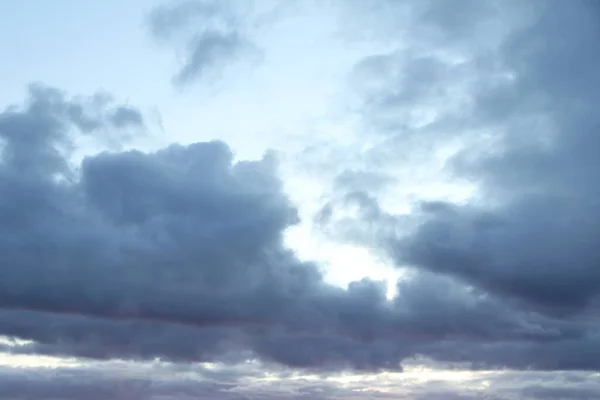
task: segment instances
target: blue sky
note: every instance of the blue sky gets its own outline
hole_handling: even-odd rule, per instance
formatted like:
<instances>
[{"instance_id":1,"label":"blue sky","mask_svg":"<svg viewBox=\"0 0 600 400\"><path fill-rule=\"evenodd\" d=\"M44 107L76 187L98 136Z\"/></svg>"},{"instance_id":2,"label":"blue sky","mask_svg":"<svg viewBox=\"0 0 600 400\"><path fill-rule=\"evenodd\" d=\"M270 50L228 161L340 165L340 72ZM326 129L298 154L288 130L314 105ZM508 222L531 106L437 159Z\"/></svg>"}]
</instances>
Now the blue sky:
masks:
<instances>
[{"instance_id":1,"label":"blue sky","mask_svg":"<svg viewBox=\"0 0 600 400\"><path fill-rule=\"evenodd\" d=\"M54 83L66 90L84 92L102 89L112 91L119 88L125 98L131 97L132 101L144 99L151 92L153 97L168 85L162 82L150 87L146 82L159 80L157 74L161 67L167 68L168 61L154 51L152 43L147 38L143 23L143 8L151 4L147 2L106 2L95 4L63 0L51 3L42 3L34 1L14 2L5 2L0 5L3 17L3 32L1 44L3 54L10 54L14 62L2 64L2 75L12 77L4 82L3 104L23 95L23 84L35 80ZM135 75L123 72L137 70Z\"/></svg>"},{"instance_id":2,"label":"blue sky","mask_svg":"<svg viewBox=\"0 0 600 400\"><path fill-rule=\"evenodd\" d=\"M0 2L0 262L0 400L33 397L44 399L361 399L588 399L600 397L600 313L598 173L600 59L594 50L600 35L600 14L593 1L397 0L271 0L41 1Z\"/></svg>"}]
</instances>

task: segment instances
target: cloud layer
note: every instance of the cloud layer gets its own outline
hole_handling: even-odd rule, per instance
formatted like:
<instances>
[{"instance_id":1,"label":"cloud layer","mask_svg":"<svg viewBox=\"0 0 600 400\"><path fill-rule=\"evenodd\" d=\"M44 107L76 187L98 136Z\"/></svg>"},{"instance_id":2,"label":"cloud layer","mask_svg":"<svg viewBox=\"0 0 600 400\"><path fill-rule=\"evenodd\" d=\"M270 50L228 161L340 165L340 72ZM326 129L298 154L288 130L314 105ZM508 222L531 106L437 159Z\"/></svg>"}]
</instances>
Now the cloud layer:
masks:
<instances>
[{"instance_id":1,"label":"cloud layer","mask_svg":"<svg viewBox=\"0 0 600 400\"><path fill-rule=\"evenodd\" d=\"M478 370L533 370L518 375L529 382L514 384L515 372L472 375L462 389L441 381L400 394L421 398L590 398L599 390L585 371L600 371L600 252L595 242L600 233L599 179L600 119L595 106L600 102L600 58L593 50L600 37L599 11L585 1L528 3L465 1L458 7L439 0L404 2L345 2L340 8L342 34L352 44L366 36L390 39L383 50L364 56L350 69L349 106L359 121L353 134L360 145L337 168L328 201L315 219L333 238L365 245L403 272L394 298L387 299L385 283L364 279L343 288L326 283L321 265L300 258L284 242L285 232L299 222L299 205L292 204L279 175L277 155L267 150L261 159L238 161L225 140L173 145L152 152L112 150L76 158L82 140L105 147L147 127L144 115L134 107L118 104L107 94L74 97L40 83L29 86L26 101L0 111L0 334L25 341L17 344L0 343L1 350L14 355L71 356L104 362L164 360L180 364L217 362L230 369L248 364L302 373L401 371L417 358L439 365ZM257 26L256 11L231 9L229 3L188 1L155 9L149 20L155 39L185 44L183 65L173 80L183 85L260 47L251 31ZM72 372L42 373L24 390L24 377L13 369L1 376L0 398L51 392L66 399L84 396L150 398L177 392L183 397L212 396L243 398L250 393L267 398L359 397L358 385L337 389L328 383L295 386L284 392L239 389L238 377L229 376L199 385L177 380L153 387L147 378L120 381L91 378L85 368ZM469 184L473 192L459 201L435 193L411 192L408 187L431 169L442 177ZM399 214L390 200L397 192L414 200L410 213ZM385 399L392 384L372 393Z\"/></svg>"},{"instance_id":2,"label":"cloud layer","mask_svg":"<svg viewBox=\"0 0 600 400\"><path fill-rule=\"evenodd\" d=\"M0 320L3 334L35 342L10 349L15 352L75 355L87 357L236 362L254 357L295 367L326 370L351 368L360 370L399 369L402 359L422 355L449 362L471 361L474 366L557 369L595 369L599 358L594 353L598 330L585 322L569 322L521 310L479 289L464 287L452 279L423 273L399 284L399 296L391 301L386 300L384 285L367 280L352 283L346 290L325 283L317 265L300 261L281 241L284 230L297 221L296 212L282 191L272 155L257 161L233 162L230 149L222 142L199 143L187 146L174 145L150 154L136 151L102 153L86 158L74 169L66 155L76 134L102 134L96 128L107 126L118 128L113 115L121 115L123 108L101 104L92 116L72 112L91 100L67 97L55 89L33 86L25 105L4 110L0 118L0 130L4 142L2 172L2 247L5 263L1 271ZM555 357L546 358L551 349Z\"/></svg>"},{"instance_id":3,"label":"cloud layer","mask_svg":"<svg viewBox=\"0 0 600 400\"><path fill-rule=\"evenodd\" d=\"M227 400L232 399L311 399L326 400L339 398L360 399L366 396L373 399L464 400L492 399L501 400L592 399L600 389L597 374L570 372L557 373L527 372L492 372L473 374L463 371L444 372L432 370L416 370L398 374L379 375L376 380L371 377L331 375L325 379L312 375L303 375L284 370L277 372L259 365L245 365L232 368L219 365L197 365L186 367L165 364L91 363L86 366L73 366L57 368L31 367L20 370L0 367L0 379L3 384L0 394L1 400L22 397L48 398L66 400L85 398L96 399L192 399L203 397Z\"/></svg>"},{"instance_id":4,"label":"cloud layer","mask_svg":"<svg viewBox=\"0 0 600 400\"><path fill-rule=\"evenodd\" d=\"M568 78L559 62L565 48L559 40L552 46L533 46L553 33L547 31L557 17L570 18L572 38L594 38L595 22L581 23L577 9L545 11L535 23L515 32L502 46L501 57L518 78L483 94L467 120L492 124L491 114L507 96L520 100L504 111L504 151L470 161L468 151L458 156L461 172L476 171L499 207L481 211L482 206L429 203L423 207L424 221L413 234L398 241L385 238L384 246L398 262L429 270L399 284L399 296L391 302L385 299L383 286L365 279L344 290L325 284L317 266L299 260L282 243L283 231L297 221L296 211L282 191L271 155L259 161L233 162L231 150L222 142L176 145L151 153L131 152L103 153L86 158L76 169L69 167L68 151L73 145L72 131L90 135L106 126L115 131L127 124L142 124L142 117L134 110L118 106L112 109L98 99L70 99L56 90L33 86L26 106L8 109L2 114L3 160L3 253L8 261L2 272L3 333L36 341L35 351L103 357L159 357L195 360L254 357L300 367L398 368L404 358L422 354L443 361L472 361L474 365L522 368L597 368L593 352L584 349L598 341L598 332L586 321L561 319L547 309L574 310L589 304L595 291L594 205L588 193L595 177L588 139L595 120L589 109L595 92L587 79L578 90L555 82ZM540 147L538 138L522 139L519 122L529 116L533 95L545 99L534 111L545 116L553 110L552 148ZM522 300L545 307L533 313L512 300ZM578 80L592 69L582 60ZM560 237L571 228L582 234ZM570 256L582 257L572 267ZM475 287L462 287L455 277ZM552 359L545 359L550 349L556 353ZM537 237L529 246L526 238ZM578 95L569 99L567 90Z\"/></svg>"}]
</instances>

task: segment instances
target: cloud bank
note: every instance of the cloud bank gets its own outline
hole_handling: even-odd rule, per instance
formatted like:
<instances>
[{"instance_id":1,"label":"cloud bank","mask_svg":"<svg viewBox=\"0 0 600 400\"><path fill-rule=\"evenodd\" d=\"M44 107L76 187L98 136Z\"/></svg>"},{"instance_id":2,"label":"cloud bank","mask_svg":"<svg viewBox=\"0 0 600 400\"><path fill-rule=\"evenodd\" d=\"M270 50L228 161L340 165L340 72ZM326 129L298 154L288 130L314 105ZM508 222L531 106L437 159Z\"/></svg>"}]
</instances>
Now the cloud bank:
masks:
<instances>
[{"instance_id":1,"label":"cloud bank","mask_svg":"<svg viewBox=\"0 0 600 400\"><path fill-rule=\"evenodd\" d=\"M424 273L399 283L399 296L387 301L383 284L365 279L344 289L325 283L317 265L301 261L281 241L284 230L297 221L296 211L283 194L272 155L256 161L233 162L231 150L222 142L197 143L188 146L174 145L150 154L137 151L103 153L86 157L79 165L71 166L67 155L76 134L101 134L98 127L122 125L113 121L123 108L101 104L92 115L71 112L91 100L84 98L69 98L56 89L33 86L24 106L7 108L0 116L0 130L3 141L2 183L3 187L1 247L5 262L1 273L0 320L3 334L34 342L10 348L12 352L78 356L105 359L115 358L237 362L256 358L293 367L318 370L351 369L372 371L401 369L401 361L421 354L443 362L471 362L475 368L501 367L555 369L596 369L598 358L593 350L598 339L597 327L585 322L564 320L522 309L476 287L466 287L451 278Z\"/></svg>"},{"instance_id":2,"label":"cloud bank","mask_svg":"<svg viewBox=\"0 0 600 400\"><path fill-rule=\"evenodd\" d=\"M145 116L135 107L118 104L108 95L73 96L41 84L30 85L24 102L0 111L0 334L25 341L18 344L0 343L1 350L12 355L71 356L95 362L166 360L177 364L218 363L229 368L252 363L301 374L366 373L407 370L413 359L479 371L461 388L439 381L403 394L419 398L590 398L599 391L592 379L600 368L600 252L596 243L600 227L599 179L600 119L595 109L600 99L600 58L593 50L600 36L598 13L587 1L517 3L463 2L461 8L434 0L418 2L345 3L340 12L354 31L346 39L359 41L362 34L388 38L412 33L413 42L393 41L385 50L360 58L350 73L353 112L358 116L357 138L369 144L346 158L359 162L333 179L329 201L315 219L334 237L368 246L403 272L394 298L387 299L385 283L364 279L343 288L326 283L321 265L300 258L284 242L284 233L299 222L299 211L284 191L276 154L268 151L261 159L239 161L225 140L173 145L152 152L112 150L87 155L81 162L74 156L82 139L104 144L126 140L132 130L144 130ZM233 60L247 49L257 47L237 11L215 2L184 2L155 9L149 20L155 38L185 44L184 63L173 79L183 85ZM252 392L236 392L236 377L200 385L177 381L154 386L146 380L95 379L84 368L61 377L44 371L24 389L27 378L12 370L4 374L1 396L52 394L66 399L84 396L155 398L177 392L183 397L214 396L241 398ZM413 169L451 147L438 173L474 186L474 194L463 201L414 193L411 213L399 214L384 197L421 172ZM283 392L261 391L263 398L326 398L355 395L366 386L338 389L323 382ZM382 399L390 385L372 391ZM516 369L527 382L515 384ZM356 212L350 217L341 215L348 207ZM397 17L407 22L399 28L394 22ZM373 30L361 25L359 14Z\"/></svg>"}]
</instances>

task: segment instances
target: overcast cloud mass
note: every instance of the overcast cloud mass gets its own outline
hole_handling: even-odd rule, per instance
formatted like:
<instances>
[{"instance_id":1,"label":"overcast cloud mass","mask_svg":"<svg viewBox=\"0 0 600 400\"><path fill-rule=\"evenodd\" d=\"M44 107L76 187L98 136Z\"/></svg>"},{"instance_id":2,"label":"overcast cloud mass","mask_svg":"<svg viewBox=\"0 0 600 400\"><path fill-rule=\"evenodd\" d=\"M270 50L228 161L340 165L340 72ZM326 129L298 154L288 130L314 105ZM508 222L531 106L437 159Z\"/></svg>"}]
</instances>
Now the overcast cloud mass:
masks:
<instances>
[{"instance_id":1,"label":"overcast cloud mass","mask_svg":"<svg viewBox=\"0 0 600 400\"><path fill-rule=\"evenodd\" d=\"M0 70L2 83L21 85L21 95L0 100L0 399L363 399L600 399L600 118L600 8L593 0L468 0L188 1L134 2L117 17L107 10L120 7L110 2L88 14L60 0L65 26L12 33L11 17L26 27L45 16L43 8L27 14L21 6L0 5L0 21L7 20L0 49L9 63ZM54 56L43 53L47 36L61 43ZM25 46L32 48L29 62L19 60Z\"/></svg>"}]
</instances>

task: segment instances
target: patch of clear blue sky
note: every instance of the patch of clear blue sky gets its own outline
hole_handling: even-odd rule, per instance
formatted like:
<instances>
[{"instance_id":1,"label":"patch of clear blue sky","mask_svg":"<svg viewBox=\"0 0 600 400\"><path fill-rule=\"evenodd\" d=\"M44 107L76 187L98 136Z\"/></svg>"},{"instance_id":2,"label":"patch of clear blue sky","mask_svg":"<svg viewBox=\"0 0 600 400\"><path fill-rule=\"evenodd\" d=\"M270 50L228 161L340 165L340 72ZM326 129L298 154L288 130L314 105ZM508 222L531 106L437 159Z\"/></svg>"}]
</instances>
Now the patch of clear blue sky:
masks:
<instances>
[{"instance_id":1,"label":"patch of clear blue sky","mask_svg":"<svg viewBox=\"0 0 600 400\"><path fill-rule=\"evenodd\" d=\"M148 105L148 99L155 99L171 90L165 75L169 74L168 58L157 49L148 34L144 19L156 2L151 0L107 0L99 1L61 0L46 1L36 0L20 0L16 1L0 1L0 106L17 101L23 97L25 85L37 81L75 93L83 94L103 90L111 92L121 99L127 99L133 103Z\"/></svg>"}]
</instances>

